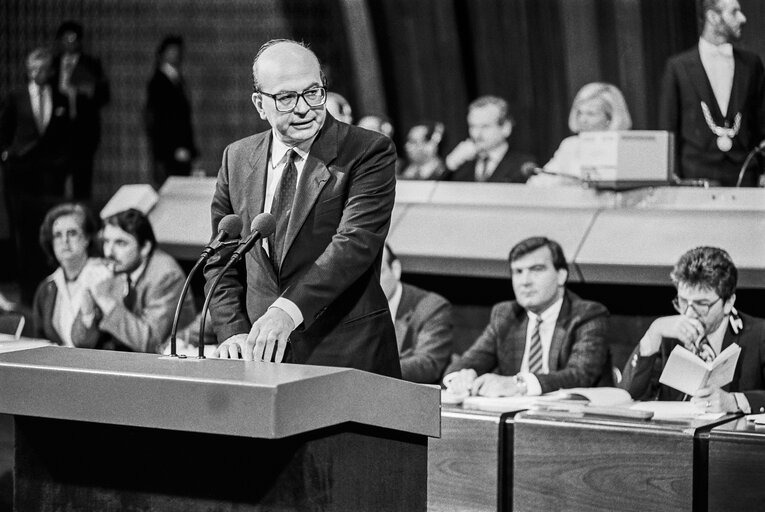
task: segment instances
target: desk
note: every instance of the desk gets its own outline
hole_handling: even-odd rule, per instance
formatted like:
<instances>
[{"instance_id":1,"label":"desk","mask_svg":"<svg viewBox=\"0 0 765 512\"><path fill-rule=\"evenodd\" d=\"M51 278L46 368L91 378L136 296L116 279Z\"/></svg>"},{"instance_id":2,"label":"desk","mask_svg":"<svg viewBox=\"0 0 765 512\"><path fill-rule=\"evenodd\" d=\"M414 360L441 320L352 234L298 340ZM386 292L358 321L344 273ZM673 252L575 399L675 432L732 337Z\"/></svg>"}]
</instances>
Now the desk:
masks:
<instances>
[{"instance_id":1,"label":"desk","mask_svg":"<svg viewBox=\"0 0 765 512\"><path fill-rule=\"evenodd\" d=\"M576 187L543 188L514 184L398 181L389 239L405 270L410 273L487 278L507 278L507 256L511 246L527 236L546 235L561 243L570 265L569 281L592 283L666 285L669 270L683 252L696 245L720 246L728 250L739 268L739 285L743 288L765 289L765 189L751 189L672 187L643 188L625 192L601 191ZM210 203L216 179L170 177L159 192L160 200L150 215L159 244L177 258L195 260L211 236Z\"/></svg>"},{"instance_id":2,"label":"desk","mask_svg":"<svg viewBox=\"0 0 765 512\"><path fill-rule=\"evenodd\" d=\"M441 413L441 438L430 441L428 447L428 512L465 512L496 511L498 507L499 456L502 444L501 427L505 414L500 413L465 410L458 406L444 406Z\"/></svg>"},{"instance_id":3,"label":"desk","mask_svg":"<svg viewBox=\"0 0 765 512\"><path fill-rule=\"evenodd\" d=\"M15 415L15 505L18 510L38 509L43 496L48 510L203 510L232 511L279 510L426 510L427 438L440 435L440 390L351 369L224 360L167 359L150 354L45 347L0 354L0 414Z\"/></svg>"},{"instance_id":4,"label":"desk","mask_svg":"<svg viewBox=\"0 0 765 512\"><path fill-rule=\"evenodd\" d=\"M709 446L709 510L749 511L762 508L765 503L765 426L757 426L742 417L714 428L710 431Z\"/></svg>"},{"instance_id":5,"label":"desk","mask_svg":"<svg viewBox=\"0 0 765 512\"><path fill-rule=\"evenodd\" d=\"M677 422L633 421L586 418L564 418L523 413L514 418L513 469L513 504L516 511L594 510L611 511L707 511L707 453L710 429L730 420L731 416L712 421Z\"/></svg>"}]
</instances>

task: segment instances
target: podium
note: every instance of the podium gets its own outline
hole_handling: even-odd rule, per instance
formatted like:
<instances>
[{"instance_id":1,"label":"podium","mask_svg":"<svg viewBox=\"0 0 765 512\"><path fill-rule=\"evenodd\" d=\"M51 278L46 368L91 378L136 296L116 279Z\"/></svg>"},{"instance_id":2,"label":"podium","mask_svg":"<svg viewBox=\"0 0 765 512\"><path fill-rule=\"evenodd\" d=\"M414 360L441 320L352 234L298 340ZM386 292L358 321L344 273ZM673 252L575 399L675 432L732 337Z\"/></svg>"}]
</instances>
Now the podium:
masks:
<instances>
[{"instance_id":1,"label":"podium","mask_svg":"<svg viewBox=\"0 0 765 512\"><path fill-rule=\"evenodd\" d=\"M0 354L0 412L15 416L14 502L16 510L212 510L216 511L275 510L426 510L427 438L440 436L440 390L351 369L210 359L205 360L165 358L154 355L53 347L46 347Z\"/></svg>"}]
</instances>

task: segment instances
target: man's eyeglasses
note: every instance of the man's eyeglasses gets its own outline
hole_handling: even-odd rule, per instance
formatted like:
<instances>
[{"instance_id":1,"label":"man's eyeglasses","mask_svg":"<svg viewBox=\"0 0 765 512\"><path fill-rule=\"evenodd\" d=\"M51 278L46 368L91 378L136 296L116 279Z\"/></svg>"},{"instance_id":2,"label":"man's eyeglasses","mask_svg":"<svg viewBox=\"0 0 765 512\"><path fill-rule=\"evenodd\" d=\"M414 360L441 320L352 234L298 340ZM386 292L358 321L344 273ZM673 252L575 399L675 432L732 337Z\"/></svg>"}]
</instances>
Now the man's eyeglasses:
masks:
<instances>
[{"instance_id":1,"label":"man's eyeglasses","mask_svg":"<svg viewBox=\"0 0 765 512\"><path fill-rule=\"evenodd\" d=\"M274 100L276 110L280 112L290 112L294 110L297 105L301 97L309 107L317 107L325 104L327 97L326 88L322 86L316 86L307 89L301 92L291 91L282 92L275 94L270 94L263 91L257 91L261 94L269 97Z\"/></svg>"},{"instance_id":2,"label":"man's eyeglasses","mask_svg":"<svg viewBox=\"0 0 765 512\"><path fill-rule=\"evenodd\" d=\"M700 303L690 302L685 299L679 297L675 297L672 302L673 305L676 311L681 314L685 314L688 308L691 307L698 316L706 316L713 306L723 298L721 297L710 303Z\"/></svg>"}]
</instances>

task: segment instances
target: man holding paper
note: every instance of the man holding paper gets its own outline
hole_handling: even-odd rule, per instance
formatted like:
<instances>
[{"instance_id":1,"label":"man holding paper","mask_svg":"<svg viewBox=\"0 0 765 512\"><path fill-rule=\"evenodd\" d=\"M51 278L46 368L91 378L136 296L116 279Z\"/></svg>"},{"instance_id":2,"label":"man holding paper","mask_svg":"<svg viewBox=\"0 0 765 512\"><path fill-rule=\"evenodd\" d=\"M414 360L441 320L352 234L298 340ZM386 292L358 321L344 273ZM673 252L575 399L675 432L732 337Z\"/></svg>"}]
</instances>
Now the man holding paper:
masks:
<instances>
[{"instance_id":1,"label":"man holding paper","mask_svg":"<svg viewBox=\"0 0 765 512\"><path fill-rule=\"evenodd\" d=\"M677 381L677 375L661 376L674 348L681 345L705 362L714 364L716 358L725 356L731 351L725 352L735 342L741 349L730 383L721 386L711 385L699 388L693 393L692 402L707 412L765 412L765 320L738 313L734 307L737 270L727 251L712 247L699 247L684 253L674 267L670 276L677 290L677 296L673 303L679 314L655 319L628 360L621 385L637 400L683 400L683 392L665 385L661 381Z\"/></svg>"}]
</instances>

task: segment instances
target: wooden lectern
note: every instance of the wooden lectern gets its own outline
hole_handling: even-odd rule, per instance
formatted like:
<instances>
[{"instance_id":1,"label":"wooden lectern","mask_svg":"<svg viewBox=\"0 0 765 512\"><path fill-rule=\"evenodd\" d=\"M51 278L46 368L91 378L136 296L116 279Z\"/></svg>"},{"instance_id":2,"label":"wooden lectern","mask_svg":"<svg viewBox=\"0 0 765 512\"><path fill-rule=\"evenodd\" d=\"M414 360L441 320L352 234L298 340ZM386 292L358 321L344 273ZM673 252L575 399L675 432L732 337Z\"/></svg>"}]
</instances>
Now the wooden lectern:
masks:
<instances>
[{"instance_id":1,"label":"wooden lectern","mask_svg":"<svg viewBox=\"0 0 765 512\"><path fill-rule=\"evenodd\" d=\"M440 390L351 369L210 359L206 360L163 358L156 355L49 347L0 354L0 413L15 415L14 505L16 510L135 510L189 511L304 510L330 511L394 510L407 511L426 510L427 438L440 436Z\"/></svg>"}]
</instances>

